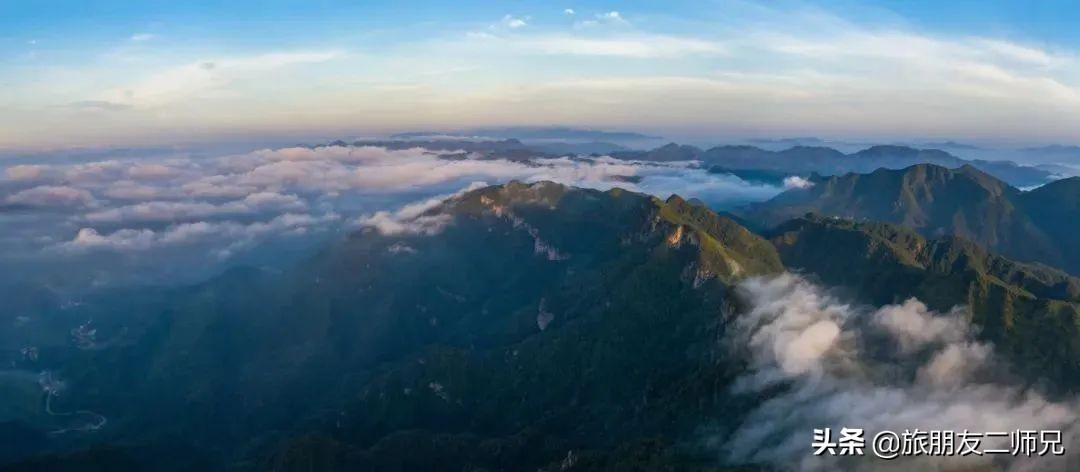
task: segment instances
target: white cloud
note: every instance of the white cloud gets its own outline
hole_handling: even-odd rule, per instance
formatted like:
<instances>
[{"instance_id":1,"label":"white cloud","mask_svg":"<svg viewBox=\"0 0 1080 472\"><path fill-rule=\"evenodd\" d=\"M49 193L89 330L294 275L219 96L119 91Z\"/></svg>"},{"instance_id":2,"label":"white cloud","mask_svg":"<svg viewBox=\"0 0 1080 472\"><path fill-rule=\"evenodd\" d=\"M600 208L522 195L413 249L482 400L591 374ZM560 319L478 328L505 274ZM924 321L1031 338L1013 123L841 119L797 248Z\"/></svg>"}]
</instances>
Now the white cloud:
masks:
<instances>
[{"instance_id":1,"label":"white cloud","mask_svg":"<svg viewBox=\"0 0 1080 472\"><path fill-rule=\"evenodd\" d=\"M105 189L104 194L107 198L118 200L128 200L141 201L152 200L164 197L166 195L166 191L160 187L142 184L129 180L121 180L111 184Z\"/></svg>"},{"instance_id":2,"label":"white cloud","mask_svg":"<svg viewBox=\"0 0 1080 472\"><path fill-rule=\"evenodd\" d=\"M130 178L136 180L162 180L174 178L181 175L182 171L176 168L161 164L153 163L137 164L128 168L127 173Z\"/></svg>"},{"instance_id":3,"label":"white cloud","mask_svg":"<svg viewBox=\"0 0 1080 472\"><path fill-rule=\"evenodd\" d=\"M597 17L599 19L612 22L623 23L628 23L621 14L617 11L609 11L609 12L598 14Z\"/></svg>"},{"instance_id":4,"label":"white cloud","mask_svg":"<svg viewBox=\"0 0 1080 472\"><path fill-rule=\"evenodd\" d=\"M15 165L5 169L5 175L7 180L16 181L22 181L27 182L44 180L53 177L53 167L45 165Z\"/></svg>"},{"instance_id":5,"label":"white cloud","mask_svg":"<svg viewBox=\"0 0 1080 472\"><path fill-rule=\"evenodd\" d=\"M226 89L235 81L258 76L274 70L292 66L326 62L341 57L343 53L336 50L323 51L276 52L252 56L203 59L159 71L140 81L110 90L90 99L102 100L133 107L161 106L187 100L199 98L203 94Z\"/></svg>"},{"instance_id":6,"label":"white cloud","mask_svg":"<svg viewBox=\"0 0 1080 472\"><path fill-rule=\"evenodd\" d=\"M157 35L146 33L137 33L132 35L129 39L134 42L143 42L148 41L154 39Z\"/></svg>"},{"instance_id":7,"label":"white cloud","mask_svg":"<svg viewBox=\"0 0 1080 472\"><path fill-rule=\"evenodd\" d=\"M88 214L83 217L86 221L96 223L143 222L175 221L206 217L217 213L218 207L208 203L199 202L191 203L154 201L93 212Z\"/></svg>"},{"instance_id":8,"label":"white cloud","mask_svg":"<svg viewBox=\"0 0 1080 472\"><path fill-rule=\"evenodd\" d=\"M77 66L73 72L30 81L11 93L23 110L0 124L0 142L34 142L42 144L157 136L179 138L208 130L266 133L290 130L309 132L348 128L377 133L394 129L503 124L575 123L601 127L645 126L697 137L756 133L854 135L868 139L904 135L1023 140L1076 139L1080 123L1080 67L1076 48L1011 40L984 30L955 35L927 32L892 22L850 21L817 9L737 3L722 10L627 25L629 12L577 12L572 18L598 27L573 29L564 24L545 24L511 14L508 23L528 22L528 27L508 28L497 15L481 32L423 36L345 55L334 46L307 51L259 54L243 57L190 57L177 64L151 67L161 61ZM550 86L555 83L617 81L635 86L592 91L585 103ZM63 104L106 104L127 110L86 120L87 110L54 106L60 95ZM672 76L685 79L662 91L649 86ZM704 82L721 82L725 87L697 87ZM604 58L604 64L592 64L579 58ZM431 75L430 70L455 70Z\"/></svg>"},{"instance_id":9,"label":"white cloud","mask_svg":"<svg viewBox=\"0 0 1080 472\"><path fill-rule=\"evenodd\" d=\"M926 305L916 299L909 299L902 304L883 307L873 319L873 323L888 332L897 343L903 352L911 353L937 342L955 343L963 341L971 335L969 327L962 318L963 312L952 313L948 316L912 316L911 313L925 314L929 312Z\"/></svg>"},{"instance_id":10,"label":"white cloud","mask_svg":"<svg viewBox=\"0 0 1080 472\"><path fill-rule=\"evenodd\" d=\"M260 151L247 155L231 157L235 170L247 169L226 180L241 185L257 187L282 187L321 192L338 192L349 191L385 193L403 191L465 180L488 179L501 181L510 179L531 180L547 179L560 181L597 182L605 180L611 175L632 175L637 169L625 163L608 162L601 165L587 165L564 158L543 160L530 164L499 160L446 160L438 158L437 154L418 148L394 151L370 147L320 147L315 149L305 148L290 148Z\"/></svg>"},{"instance_id":11,"label":"white cloud","mask_svg":"<svg viewBox=\"0 0 1080 472\"><path fill-rule=\"evenodd\" d=\"M84 185L96 183L107 183L119 180L129 165L117 160L107 160L105 161L98 161L73 165L65 168L63 172L63 179L75 185Z\"/></svg>"},{"instance_id":12,"label":"white cloud","mask_svg":"<svg viewBox=\"0 0 1080 472\"><path fill-rule=\"evenodd\" d=\"M295 195L264 191L247 195L241 203L245 208L262 211L271 210L296 210L303 209L305 205L304 201Z\"/></svg>"},{"instance_id":13,"label":"white cloud","mask_svg":"<svg viewBox=\"0 0 1080 472\"><path fill-rule=\"evenodd\" d=\"M451 215L436 211L443 205L446 200L485 185L481 182L475 182L453 194L435 197L407 205L393 212L385 211L379 211L372 215L364 216L358 219L355 224L363 228L372 228L384 235L432 235L440 232L454 220Z\"/></svg>"},{"instance_id":14,"label":"white cloud","mask_svg":"<svg viewBox=\"0 0 1080 472\"><path fill-rule=\"evenodd\" d=\"M563 10L563 13L567 15L573 15L575 14L575 10L571 9L572 8L568 8Z\"/></svg>"},{"instance_id":15,"label":"white cloud","mask_svg":"<svg viewBox=\"0 0 1080 472\"><path fill-rule=\"evenodd\" d=\"M609 11L608 12L598 13L594 15L592 19L580 21L574 24L576 28L588 28L602 25L625 26L629 26L630 22L625 19L619 11Z\"/></svg>"},{"instance_id":16,"label":"white cloud","mask_svg":"<svg viewBox=\"0 0 1080 472\"><path fill-rule=\"evenodd\" d=\"M508 41L525 50L547 54L621 57L643 59L668 58L692 55L722 55L728 52L727 48L721 43L691 38L660 35L641 35L599 38L560 35L518 39Z\"/></svg>"},{"instance_id":17,"label":"white cloud","mask_svg":"<svg viewBox=\"0 0 1080 472\"><path fill-rule=\"evenodd\" d=\"M1074 52L1051 49L989 37L947 36L848 22L832 16L772 12L745 23L687 29L681 32L635 29L594 29L566 32L539 29L534 33L491 38L480 46L498 56L549 54L543 81L527 79L504 89L489 89L476 95L493 105L512 104L515 109L541 110L545 117L531 119L550 122L573 121L618 126L640 123L633 117L648 113L649 125L708 135L718 130L752 131L783 129L785 133L815 133L877 136L904 133L934 136L972 136L1073 135L1080 123L1080 102L1080 62ZM701 73L699 63L667 63L651 74L614 61L618 59L672 59L685 57L722 58ZM586 73L559 73L562 57L577 55L611 57L613 66ZM563 93L567 84L606 84L574 93ZM469 104L499 118L516 119L516 115L478 107L474 101ZM1020 116L1025 116L1023 127L1002 125Z\"/></svg>"},{"instance_id":18,"label":"white cloud","mask_svg":"<svg viewBox=\"0 0 1080 472\"><path fill-rule=\"evenodd\" d=\"M1053 67L1063 65L1071 60L1066 57L1060 57L1045 50L1034 47L1027 46L1007 41L990 39L982 39L974 41L976 45L980 45L1004 58L1024 63L1045 67Z\"/></svg>"},{"instance_id":19,"label":"white cloud","mask_svg":"<svg viewBox=\"0 0 1080 472\"><path fill-rule=\"evenodd\" d=\"M788 176L783 179L783 184L784 188L793 189L806 189L814 186L813 182L805 178L798 176Z\"/></svg>"},{"instance_id":20,"label":"white cloud","mask_svg":"<svg viewBox=\"0 0 1080 472\"><path fill-rule=\"evenodd\" d=\"M235 179L227 175L209 175L181 185L181 192L191 197L202 198L240 198L257 191L257 187L250 185L243 185L235 183Z\"/></svg>"},{"instance_id":21,"label":"white cloud","mask_svg":"<svg viewBox=\"0 0 1080 472\"><path fill-rule=\"evenodd\" d=\"M42 185L5 197L4 202L68 208L79 212L64 219L86 231L72 240L66 228L35 228L47 232L36 239L45 247L66 240L62 247L72 249L148 250L174 246L197 235L228 253L255 240L238 228L256 229L249 222L291 215L286 220L345 210L353 226L371 227L388 234L434 234L450 222L447 215L426 213L445 197L440 197L393 211L384 211L405 198L440 194L462 188L475 181L505 182L513 179L529 182L548 180L571 185L605 189L616 186L666 197L673 192L722 204L766 199L780 192L779 187L754 186L727 175L711 174L689 162L645 163L619 160L608 157L582 159L565 157L519 162L497 159L443 159L438 156L455 151L431 151L420 148L393 150L380 147L325 146L285 148L203 159L146 158L7 168L6 174L12 186L31 182L64 182L68 185ZM290 231L306 232L310 228L300 224Z\"/></svg>"},{"instance_id":22,"label":"white cloud","mask_svg":"<svg viewBox=\"0 0 1080 472\"><path fill-rule=\"evenodd\" d=\"M81 228L75 238L58 246L60 250L70 252L83 252L97 250L106 250L122 252L145 251L153 248L224 241L228 243L225 254L231 254L232 250L249 245L259 239L279 235L301 235L312 229L317 229L339 219L338 214L330 213L317 216L304 214L287 213L276 217L268 221L245 224L230 221L218 222L207 222L203 221L173 225L160 232L156 232L148 229L122 229L103 235L93 228Z\"/></svg>"},{"instance_id":23,"label":"white cloud","mask_svg":"<svg viewBox=\"0 0 1080 472\"><path fill-rule=\"evenodd\" d=\"M410 219L404 218L395 213L380 211L370 216L360 219L358 223L361 227L368 227L376 229L380 233L386 235L398 235L409 234L432 235L441 232L452 220L451 216L443 214L414 217Z\"/></svg>"},{"instance_id":24,"label":"white cloud","mask_svg":"<svg viewBox=\"0 0 1080 472\"><path fill-rule=\"evenodd\" d=\"M143 222L169 222L225 216L271 212L297 211L306 209L306 203L295 195L287 195L271 192L251 193L241 200L218 204L203 202L179 202L153 201L103 210L87 214L83 217L87 222L100 223Z\"/></svg>"},{"instance_id":25,"label":"white cloud","mask_svg":"<svg viewBox=\"0 0 1080 472\"><path fill-rule=\"evenodd\" d=\"M6 198L7 203L40 207L85 207L95 205L95 200L91 193L85 190L68 186L38 186L29 189L20 191Z\"/></svg>"},{"instance_id":26,"label":"white cloud","mask_svg":"<svg viewBox=\"0 0 1080 472\"><path fill-rule=\"evenodd\" d=\"M734 391L762 399L736 430L725 436L724 455L734 463L769 464L801 470L879 470L870 462L840 463L833 458L807 454L813 428L863 428L868 442L879 431L934 430L1009 431L1019 429L1065 430L1066 449L1075 446L1080 407L1075 397L1052 401L1035 391L1010 382L1001 373L1003 364L993 356L991 345L975 341L962 308L947 314L934 313L916 299L878 309L865 309L841 303L821 289L796 276L786 274L778 277L748 280L739 286L739 293L749 305L748 311L735 318L730 338L731 348L748 353L749 371L735 382ZM904 469L944 470L994 467L1006 470L1059 470L1064 464L1047 457L1031 459L987 456L977 457L904 457ZM868 450L866 459L874 461Z\"/></svg>"},{"instance_id":27,"label":"white cloud","mask_svg":"<svg viewBox=\"0 0 1080 472\"><path fill-rule=\"evenodd\" d=\"M820 62L841 73L855 74L859 87L869 90L884 91L926 90L966 97L989 95L1019 100L1043 97L1080 102L1075 74L1057 75L1066 71L1069 64L1076 65L1075 57L1058 55L1033 47L1002 40L982 38L943 38L900 31L863 29L852 24L834 33L809 36L758 32L756 46L774 52Z\"/></svg>"},{"instance_id":28,"label":"white cloud","mask_svg":"<svg viewBox=\"0 0 1080 472\"><path fill-rule=\"evenodd\" d=\"M524 27L529 24L523 19L507 14L503 18L500 23L507 28L512 29L516 29Z\"/></svg>"},{"instance_id":29,"label":"white cloud","mask_svg":"<svg viewBox=\"0 0 1080 472\"><path fill-rule=\"evenodd\" d=\"M155 240L155 235L153 231L145 229L140 230L130 229L122 229L107 235L102 235L92 228L82 228L71 242L66 243L63 247L74 250L107 249L117 251L139 251L149 249Z\"/></svg>"}]
</instances>

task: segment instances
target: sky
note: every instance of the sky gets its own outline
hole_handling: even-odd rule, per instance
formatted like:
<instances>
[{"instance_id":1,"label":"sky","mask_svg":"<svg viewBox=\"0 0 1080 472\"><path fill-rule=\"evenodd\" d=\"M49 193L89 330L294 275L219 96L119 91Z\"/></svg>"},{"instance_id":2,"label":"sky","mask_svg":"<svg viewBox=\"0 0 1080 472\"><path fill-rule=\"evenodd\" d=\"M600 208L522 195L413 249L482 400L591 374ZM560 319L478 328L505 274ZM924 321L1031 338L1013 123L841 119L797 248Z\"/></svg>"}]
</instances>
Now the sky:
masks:
<instances>
[{"instance_id":1,"label":"sky","mask_svg":"<svg viewBox=\"0 0 1080 472\"><path fill-rule=\"evenodd\" d=\"M209 2L121 1L31 2L0 0L0 150L43 150L82 147L170 145L238 139L295 139L368 137L403 131L460 129L469 127L563 125L639 131L680 139L810 136L860 140L945 139L1025 144L1080 143L1080 34L1075 27L1080 7L1068 2L793 1L637 2L528 1L514 2Z\"/></svg>"}]
</instances>

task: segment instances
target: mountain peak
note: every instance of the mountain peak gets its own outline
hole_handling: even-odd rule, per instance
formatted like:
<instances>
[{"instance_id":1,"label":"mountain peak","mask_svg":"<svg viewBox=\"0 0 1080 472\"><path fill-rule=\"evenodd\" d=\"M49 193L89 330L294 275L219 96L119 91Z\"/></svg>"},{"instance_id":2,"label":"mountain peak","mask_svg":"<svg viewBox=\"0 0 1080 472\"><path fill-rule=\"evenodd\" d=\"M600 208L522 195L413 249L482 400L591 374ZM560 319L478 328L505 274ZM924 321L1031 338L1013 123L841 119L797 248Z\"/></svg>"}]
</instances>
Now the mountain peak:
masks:
<instances>
[{"instance_id":1,"label":"mountain peak","mask_svg":"<svg viewBox=\"0 0 1080 472\"><path fill-rule=\"evenodd\" d=\"M1070 195L1074 198L1080 195L1080 176L1074 176L1053 181L1044 185L1029 191L1028 194L1054 194L1063 197Z\"/></svg>"},{"instance_id":2,"label":"mountain peak","mask_svg":"<svg viewBox=\"0 0 1080 472\"><path fill-rule=\"evenodd\" d=\"M853 154L857 156L868 155L897 154L913 154L919 152L918 149L903 145L875 145L859 151Z\"/></svg>"},{"instance_id":3,"label":"mountain peak","mask_svg":"<svg viewBox=\"0 0 1080 472\"><path fill-rule=\"evenodd\" d=\"M950 180L960 178L967 180L988 192L998 195L1005 193L1015 193L1016 189L1004 182L970 164L964 164L956 168L950 168L936 163L918 163L905 168L896 170L881 168L875 170L872 174L882 176L901 176L909 183L924 182L928 180Z\"/></svg>"},{"instance_id":4,"label":"mountain peak","mask_svg":"<svg viewBox=\"0 0 1080 472\"><path fill-rule=\"evenodd\" d=\"M750 206L742 216L758 225L768 227L810 211L861 221L866 220L905 225L925 235L935 237L952 234L968 238L1020 261L1038 261L1075 271L1080 257L1061 252L1071 244L1060 244L1073 234L1065 221L1071 221L1066 215L1080 208L1080 180L1062 183L1044 190L1025 193L970 165L952 169L937 164L921 163L897 170L880 169L868 174L849 174L828 178L807 189L782 193L770 201Z\"/></svg>"},{"instance_id":5,"label":"mountain peak","mask_svg":"<svg viewBox=\"0 0 1080 472\"><path fill-rule=\"evenodd\" d=\"M665 201L666 204L671 205L683 205L688 204L686 200L680 196L676 194L671 194Z\"/></svg>"},{"instance_id":6,"label":"mountain peak","mask_svg":"<svg viewBox=\"0 0 1080 472\"><path fill-rule=\"evenodd\" d=\"M947 152L939 149L922 149L904 145L875 145L852 154L853 157L871 158L879 158L887 156L905 158L914 158L923 159L927 162L956 162L958 166L962 160Z\"/></svg>"}]
</instances>

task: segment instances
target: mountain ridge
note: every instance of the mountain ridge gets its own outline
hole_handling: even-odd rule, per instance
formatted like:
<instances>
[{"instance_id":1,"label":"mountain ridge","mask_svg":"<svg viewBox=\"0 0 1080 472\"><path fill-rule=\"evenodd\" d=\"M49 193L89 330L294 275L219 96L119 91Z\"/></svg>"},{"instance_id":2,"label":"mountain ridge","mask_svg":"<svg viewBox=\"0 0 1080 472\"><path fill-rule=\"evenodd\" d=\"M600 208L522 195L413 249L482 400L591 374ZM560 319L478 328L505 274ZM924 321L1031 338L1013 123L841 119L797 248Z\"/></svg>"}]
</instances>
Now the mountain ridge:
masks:
<instances>
[{"instance_id":1,"label":"mountain ridge","mask_svg":"<svg viewBox=\"0 0 1080 472\"><path fill-rule=\"evenodd\" d=\"M1048 172L1032 167L1022 166L1010 161L965 160L940 149L923 149L898 145L876 145L848 154L823 146L797 145L784 150L772 151L749 145L722 145L706 149L671 143L649 151L624 151L611 153L612 157L620 159L668 161L673 160L700 160L707 166L716 166L738 170L762 170L787 172L791 175L804 175L812 173L827 175L841 175L847 173L867 173L879 168L898 169L922 163L928 163L953 168L970 165L1009 181L1018 186L1041 184L1051 179Z\"/></svg>"},{"instance_id":2,"label":"mountain ridge","mask_svg":"<svg viewBox=\"0 0 1080 472\"><path fill-rule=\"evenodd\" d=\"M1070 392L1080 364L1080 344L1074 345L1080 281L1056 270L1007 260L959 237L928 239L905 227L812 216L793 219L763 236L697 202L673 195L665 199L617 188L604 191L518 181L465 191L382 226L376 219L286 273L239 268L193 287L103 295L63 312L67 319L95 319L102 338L120 339L105 349L81 349L62 343L43 347L31 367L49 371L68 386L55 405L65 411L92 410L108 417L110 426L83 443L62 443L44 434L35 457L16 457L25 468L46 469L75 461L157 469L305 470L315 467L342 470L604 470L616 463L633 470L721 470L714 442L702 441L701 435L735 430L767 397L737 394L732 387L753 362L725 340L750 305L738 288L749 279L779 275L791 268L850 289L857 303L895 303L916 295L937 311L969 303L975 326L1035 376L1058 380ZM978 186L977 171L925 168L921 182L963 178ZM24 423L0 423L0 433L28 431ZM25 398L28 410L40 409L40 395Z\"/></svg>"},{"instance_id":3,"label":"mountain ridge","mask_svg":"<svg viewBox=\"0 0 1080 472\"><path fill-rule=\"evenodd\" d=\"M813 180L810 188L789 190L768 201L747 206L740 215L762 227L769 227L809 212L855 219L880 221L908 226L928 236L954 234L972 239L995 251L1021 261L1036 261L1060 267L1072 273L1080 272L1080 250L1071 234L1074 224L1070 218L1061 219L1080 204L1080 179L1072 180L1032 191L1024 192L972 166L951 169L931 164L920 164L899 170L880 169L868 174L853 173Z\"/></svg>"},{"instance_id":4,"label":"mountain ridge","mask_svg":"<svg viewBox=\"0 0 1080 472\"><path fill-rule=\"evenodd\" d=\"M1058 386L1073 386L1080 371L1080 285L1080 279L1050 267L1016 262L990 252L970 240L955 236L927 238L910 229L885 223L854 221L811 214L788 221L767 233L787 267L807 271L827 284L852 290L858 299L874 304L897 304L913 296L935 310L944 312L955 306L968 306L972 322L980 328L980 336L996 344L1034 380L1044 377L1051 378Z\"/></svg>"},{"instance_id":5,"label":"mountain ridge","mask_svg":"<svg viewBox=\"0 0 1080 472\"><path fill-rule=\"evenodd\" d=\"M921 163L928 163L954 168L970 165L1019 187L1041 185L1051 180L1052 174L1047 170L1021 165L1011 161L966 160L939 149L924 149L900 145L876 145L848 154L830 147L798 144L780 151L773 151L750 145L721 145L703 149L695 146L671 142L649 150L629 150L616 143L598 142L571 143L543 142L526 142L512 137L483 141L464 139L440 139L436 137L416 135L416 139L400 140L358 140L353 142L337 141L326 144L332 146L378 146L390 149L404 149L421 147L435 151L473 153L483 159L505 159L523 161L587 154L596 157L608 155L616 159L662 162L697 160L707 167L737 171L771 171L804 176L814 173L825 175L841 175L847 173L867 173L879 168L898 169Z\"/></svg>"},{"instance_id":6,"label":"mountain ridge","mask_svg":"<svg viewBox=\"0 0 1080 472\"><path fill-rule=\"evenodd\" d=\"M186 436L205 461L253 471L313 457L339 461L350 470L382 470L409 457L413 469L540 468L564 460L569 449L587 457L632 454L655 437L679 438L691 433L703 414L732 401L722 393L732 372L716 341L725 328L723 314L735 311L732 284L747 277L779 273L784 269L772 244L732 221L678 196L663 199L619 189L604 191L572 188L549 182L512 182L455 195L388 232L371 225L284 274L238 269L194 287L142 292L136 304L125 294L88 301L67 314L76 319L112 319L100 328L103 338L125 326L125 341L103 351L42 347L41 368L63 359L56 372L71 392L58 407L93 410L109 417L108 436L100 436L122 460L187 462L180 457L146 458L138 451L162 447ZM677 449L669 443L656 452L666 457ZM420 222L430 225L412 231L399 229Z\"/></svg>"}]
</instances>

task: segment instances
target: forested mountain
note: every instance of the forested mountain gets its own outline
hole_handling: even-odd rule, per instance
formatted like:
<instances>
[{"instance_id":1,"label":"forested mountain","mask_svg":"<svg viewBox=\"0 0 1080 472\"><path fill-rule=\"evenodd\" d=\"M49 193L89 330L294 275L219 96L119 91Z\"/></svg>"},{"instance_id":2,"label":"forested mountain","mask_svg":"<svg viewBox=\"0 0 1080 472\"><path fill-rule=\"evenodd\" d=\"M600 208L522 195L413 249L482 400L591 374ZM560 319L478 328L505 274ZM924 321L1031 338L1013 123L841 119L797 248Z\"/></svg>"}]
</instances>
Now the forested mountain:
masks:
<instances>
[{"instance_id":1,"label":"forested mountain","mask_svg":"<svg viewBox=\"0 0 1080 472\"><path fill-rule=\"evenodd\" d=\"M385 215L286 273L240 268L193 287L105 293L63 310L35 307L52 320L95 320L55 339L46 339L16 367L43 371L40 390L2 391L10 420L0 423L0 437L20 439L1 456L11 470L53 470L94 464L104 470L726 470L714 439L742 427L747 415L784 389L781 384L765 395L741 393L732 387L755 366L744 350L730 343L733 328L752 306L740 286L797 269L849 293L845 299L873 304L898 303L915 296L942 313L957 305L970 306L972 323L1034 382L1049 380L1062 391L1072 391L1080 353L1077 323L1080 281L1054 269L1012 262L960 237L929 239L903 227L819 217L796 218L760 237L731 219L674 195L666 200L622 190L584 190L547 182L513 183L466 192L405 215ZM921 177L913 195L934 195L944 174ZM1013 192L986 180L979 189ZM61 429L84 434L52 434Z\"/></svg>"},{"instance_id":2,"label":"forested mountain","mask_svg":"<svg viewBox=\"0 0 1080 472\"><path fill-rule=\"evenodd\" d=\"M887 145L874 146L849 154L825 146L796 146L780 151L772 151L746 145L726 145L705 149L672 143L649 151L619 151L611 153L615 158L654 161L701 160L706 166L740 172L753 171L768 171L807 177L814 173L829 176L851 173L867 173L880 169L900 169L919 164L931 164L944 167L955 168L968 165L990 174L1015 186L1023 187L1043 184L1051 180L1051 174L1047 171L1006 161L966 160L939 149L919 149L905 146Z\"/></svg>"},{"instance_id":3,"label":"forested mountain","mask_svg":"<svg viewBox=\"0 0 1080 472\"><path fill-rule=\"evenodd\" d=\"M875 304L900 303L913 296L934 309L944 312L955 306L969 306L973 322L981 329L980 335L1000 347L1033 378L1047 377L1062 385L1074 385L1080 370L1080 280L1047 266L1018 263L991 253L968 239L952 236L929 239L910 229L884 223L860 223L838 218L810 215L783 223L769 234L787 267L811 273L827 285L849 289L856 299Z\"/></svg>"},{"instance_id":4,"label":"forested mountain","mask_svg":"<svg viewBox=\"0 0 1080 472\"><path fill-rule=\"evenodd\" d=\"M1040 262L1080 274L1080 238L1076 238L1077 220L1066 215L1075 215L1080 201L1080 179L1072 178L1052 183L1031 191L1023 192L971 166L954 169L928 164L920 164L898 170L880 169L870 173L814 178L810 187L790 190L766 202L749 206L741 215L762 227L769 227L809 212L852 219L887 222L906 226L933 237L951 234L971 239L996 252L1021 261Z\"/></svg>"},{"instance_id":5,"label":"forested mountain","mask_svg":"<svg viewBox=\"0 0 1080 472\"><path fill-rule=\"evenodd\" d=\"M89 452L103 460L157 467L232 467L255 470L286 469L313 463L354 470L439 470L535 468L581 460L582 467L614 461L673 461L674 443L701 423L701 417L727 411L731 399L723 394L736 363L715 342L724 330L724 313L734 313L731 285L746 277L780 272L783 268L772 245L734 222L674 196L666 201L630 192L581 190L544 182L530 185L516 183L474 191L444 202L386 235L373 227L358 233L287 275L237 270L194 288L141 295L138 302L101 298L66 316L93 316L108 311L123 330L101 325L99 335L119 338L109 350L42 349L38 367L60 366L55 374L66 381L68 394L54 399L57 410L106 412L111 426L94 438L111 446ZM37 446L38 452L71 447L59 438ZM27 466L66 460L62 455L41 457Z\"/></svg>"}]
</instances>

